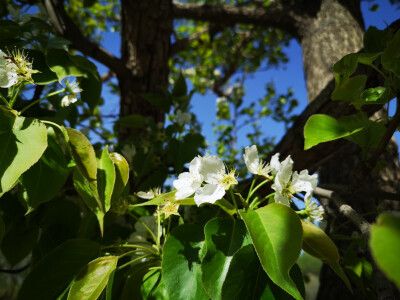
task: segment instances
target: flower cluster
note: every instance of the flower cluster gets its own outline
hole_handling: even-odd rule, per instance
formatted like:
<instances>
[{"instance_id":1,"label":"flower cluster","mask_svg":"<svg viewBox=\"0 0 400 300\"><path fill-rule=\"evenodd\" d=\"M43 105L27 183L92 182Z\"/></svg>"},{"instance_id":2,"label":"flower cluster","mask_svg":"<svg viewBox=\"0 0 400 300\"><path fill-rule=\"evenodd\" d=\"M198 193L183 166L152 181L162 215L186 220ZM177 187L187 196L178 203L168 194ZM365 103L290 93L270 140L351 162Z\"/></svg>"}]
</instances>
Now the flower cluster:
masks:
<instances>
[{"instance_id":1,"label":"flower cluster","mask_svg":"<svg viewBox=\"0 0 400 300\"><path fill-rule=\"evenodd\" d=\"M26 56L23 52L19 50L15 50L14 52L7 54L0 50L0 87L4 88L8 88L14 85L17 85L23 82L33 83L32 74L39 72L32 69L32 62L28 61Z\"/></svg>"},{"instance_id":2,"label":"flower cluster","mask_svg":"<svg viewBox=\"0 0 400 300\"><path fill-rule=\"evenodd\" d=\"M185 172L180 174L173 184L177 191L175 195L176 200L184 199L194 194L194 201L199 206L203 203L214 203L222 198L230 187L238 183L236 179L234 170L228 172L222 161L218 157L207 155L203 157L199 156L194 158L189 165L189 172Z\"/></svg>"},{"instance_id":3,"label":"flower cluster","mask_svg":"<svg viewBox=\"0 0 400 300\"><path fill-rule=\"evenodd\" d=\"M290 156L282 161L279 160L280 153L274 155L269 163L261 161L258 155L257 146L245 147L245 151L243 158L249 172L267 178L255 190L267 182L272 182L271 188L275 191L274 196L274 202L289 206L291 201L295 194L300 193L305 193L305 202L306 207L304 211L309 219L314 222L322 220L324 212L322 207L312 200L312 194L317 185L317 175L309 175L308 170L304 170L299 173L293 170L293 161ZM199 156L195 157L189 164L189 172L181 173L172 185L176 188L175 199L178 200L188 198L194 194L194 201L199 206L204 203L213 203L223 198L227 190L238 183L235 176L235 170L227 171L225 165L218 157L208 155L203 157ZM253 192L250 191L249 198Z\"/></svg>"},{"instance_id":4,"label":"flower cluster","mask_svg":"<svg viewBox=\"0 0 400 300\"><path fill-rule=\"evenodd\" d=\"M62 99L61 104L62 107L66 107L73 103L74 103L78 100L77 95L82 91L76 81L72 81L70 84L69 81L65 81L66 86L65 89L67 93Z\"/></svg>"},{"instance_id":5,"label":"flower cluster","mask_svg":"<svg viewBox=\"0 0 400 300\"><path fill-rule=\"evenodd\" d=\"M292 172L293 165L293 161L289 155L284 161L280 162L279 159L279 152L272 157L270 164L265 163L258 158L258 152L256 146L254 145L250 147L246 147L244 157L245 164L250 172L254 174L263 176L269 179L275 178L271 188L275 190L275 194L274 198L275 202L289 206L290 201L294 194L301 192L305 192L307 197L311 195L317 184L317 175L309 175L308 170L304 170L299 173L297 172Z\"/></svg>"}]
</instances>

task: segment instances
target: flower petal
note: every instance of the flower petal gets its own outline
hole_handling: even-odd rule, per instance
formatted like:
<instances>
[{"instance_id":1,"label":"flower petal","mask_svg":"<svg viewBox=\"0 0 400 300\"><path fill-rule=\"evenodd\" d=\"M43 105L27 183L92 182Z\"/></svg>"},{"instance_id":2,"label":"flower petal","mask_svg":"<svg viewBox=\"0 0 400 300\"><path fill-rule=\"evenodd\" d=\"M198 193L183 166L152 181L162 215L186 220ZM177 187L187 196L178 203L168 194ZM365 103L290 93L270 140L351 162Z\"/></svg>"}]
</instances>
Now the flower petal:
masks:
<instances>
[{"instance_id":1,"label":"flower petal","mask_svg":"<svg viewBox=\"0 0 400 300\"><path fill-rule=\"evenodd\" d=\"M252 147L246 147L245 149L245 153L243 156L246 166L251 173L254 174L258 174L259 172L258 173L260 163L258 155L257 147L254 145L250 146Z\"/></svg>"},{"instance_id":2,"label":"flower petal","mask_svg":"<svg viewBox=\"0 0 400 300\"><path fill-rule=\"evenodd\" d=\"M279 161L279 159L280 153L276 153L276 154L272 156L270 163L270 166L272 175L276 175L278 172L280 168L281 164Z\"/></svg>"},{"instance_id":3,"label":"flower petal","mask_svg":"<svg viewBox=\"0 0 400 300\"><path fill-rule=\"evenodd\" d=\"M209 203L213 204L214 203L225 195L225 190L221 185L211 184L206 184L205 186L198 189L197 190L195 194L194 199L197 205L199 206L204 203Z\"/></svg>"},{"instance_id":4,"label":"flower petal","mask_svg":"<svg viewBox=\"0 0 400 300\"><path fill-rule=\"evenodd\" d=\"M289 199L280 193L276 192L275 197L274 195L274 199L276 203L280 203L286 205L286 206L290 206Z\"/></svg>"},{"instance_id":5,"label":"flower petal","mask_svg":"<svg viewBox=\"0 0 400 300\"><path fill-rule=\"evenodd\" d=\"M201 156L197 156L190 162L189 167L189 172L193 174L199 174L199 170L201 165L202 159L202 157Z\"/></svg>"},{"instance_id":6,"label":"flower petal","mask_svg":"<svg viewBox=\"0 0 400 300\"><path fill-rule=\"evenodd\" d=\"M175 195L175 199L180 200L180 199L184 199L192 195L201 184L201 182L199 181L188 172L184 172L179 175L178 179L173 182L173 186L177 189L177 191Z\"/></svg>"},{"instance_id":7,"label":"flower petal","mask_svg":"<svg viewBox=\"0 0 400 300\"><path fill-rule=\"evenodd\" d=\"M221 175L225 173L225 167L221 159L216 156L205 155L202 159L201 165L199 169L199 172L207 183L213 184L217 184L218 183L218 179L217 178Z\"/></svg>"},{"instance_id":8,"label":"flower petal","mask_svg":"<svg viewBox=\"0 0 400 300\"><path fill-rule=\"evenodd\" d=\"M303 191L309 193L310 193L314 190L317 185L318 180L316 174L312 175L308 175L308 170L302 170L299 175L297 172L293 172L292 181L292 187L294 188L295 192L299 192Z\"/></svg>"}]
</instances>

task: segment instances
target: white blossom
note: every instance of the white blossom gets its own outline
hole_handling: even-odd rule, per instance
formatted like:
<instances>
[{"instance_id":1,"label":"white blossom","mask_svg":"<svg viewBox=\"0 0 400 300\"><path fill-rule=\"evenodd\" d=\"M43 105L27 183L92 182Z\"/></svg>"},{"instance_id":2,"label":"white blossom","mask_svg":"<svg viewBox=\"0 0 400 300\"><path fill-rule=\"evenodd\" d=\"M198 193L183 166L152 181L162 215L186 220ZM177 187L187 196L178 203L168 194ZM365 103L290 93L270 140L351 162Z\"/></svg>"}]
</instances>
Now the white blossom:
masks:
<instances>
[{"instance_id":1,"label":"white blossom","mask_svg":"<svg viewBox=\"0 0 400 300\"><path fill-rule=\"evenodd\" d=\"M214 203L219 200L225 195L225 191L229 189L231 185L234 185L238 183L236 179L234 170L227 172L226 168L222 161L218 157L208 155L204 157L203 156L199 172L204 179L206 183L203 187L199 188L196 192L194 198L195 201L198 206L204 203Z\"/></svg>"},{"instance_id":2,"label":"white blossom","mask_svg":"<svg viewBox=\"0 0 400 300\"><path fill-rule=\"evenodd\" d=\"M157 197L161 195L161 188L157 187L149 190L145 192L143 191L139 191L141 192L136 193L137 196L144 199L152 199Z\"/></svg>"},{"instance_id":3,"label":"white blossom","mask_svg":"<svg viewBox=\"0 0 400 300\"><path fill-rule=\"evenodd\" d=\"M178 177L178 179L173 182L173 185L177 190L175 197L176 200L184 199L190 196L195 193L197 189L202 185L203 179L199 172L199 170L202 159L199 155L191 161L189 165L189 172L181 173Z\"/></svg>"},{"instance_id":4,"label":"white blossom","mask_svg":"<svg viewBox=\"0 0 400 300\"><path fill-rule=\"evenodd\" d=\"M317 204L315 200L312 199L312 195L311 194L307 194L305 198L305 209L309 216L311 222L319 222L323 220L324 218L324 214L325 214L324 210L322 206Z\"/></svg>"},{"instance_id":5,"label":"white blossom","mask_svg":"<svg viewBox=\"0 0 400 300\"><path fill-rule=\"evenodd\" d=\"M189 172L185 172L180 174L177 180L172 183L177 190L175 196L175 200L184 199L194 194L194 200L198 206L204 203L210 203L212 204L223 197L231 185L237 184L234 170L227 172L224 164L218 157L208 155L204 157L199 156L193 159L189 166ZM205 185L202 186L204 180Z\"/></svg>"},{"instance_id":6,"label":"white blossom","mask_svg":"<svg viewBox=\"0 0 400 300\"><path fill-rule=\"evenodd\" d=\"M23 51L17 50L11 53L7 54L0 50L0 87L4 88L8 88L14 85L20 84L22 82L28 82L33 83L32 74L39 72L32 69L32 63L28 61L26 56Z\"/></svg>"},{"instance_id":7,"label":"white blossom","mask_svg":"<svg viewBox=\"0 0 400 300\"><path fill-rule=\"evenodd\" d=\"M70 83L67 81L65 81L66 86L66 90L68 94L63 97L61 101L61 105L62 107L66 107L73 103L74 103L78 100L77 96L81 91L82 93L82 89L80 89L78 83L75 81L74 81Z\"/></svg>"},{"instance_id":8,"label":"white blossom","mask_svg":"<svg viewBox=\"0 0 400 300\"><path fill-rule=\"evenodd\" d=\"M183 112L179 109L176 112L176 120L179 125L184 126L184 125L189 123L192 117L193 116L189 113Z\"/></svg>"},{"instance_id":9,"label":"white blossom","mask_svg":"<svg viewBox=\"0 0 400 300\"><path fill-rule=\"evenodd\" d=\"M293 196L295 194L301 192L306 192L306 197L312 193L315 188L317 184L317 175L309 175L308 170L304 170L299 173L296 171L292 173L293 161L289 155L280 165L273 184L272 187L275 191L275 202L283 204L289 206L289 201Z\"/></svg>"},{"instance_id":10,"label":"white blossom","mask_svg":"<svg viewBox=\"0 0 400 300\"><path fill-rule=\"evenodd\" d=\"M259 159L258 154L257 148L254 144L253 146L245 148L245 153L243 156L247 168L252 174L264 176L269 179L271 175L275 175L278 172L280 164L279 161L279 153L275 154L272 158L270 164L268 164Z\"/></svg>"}]
</instances>

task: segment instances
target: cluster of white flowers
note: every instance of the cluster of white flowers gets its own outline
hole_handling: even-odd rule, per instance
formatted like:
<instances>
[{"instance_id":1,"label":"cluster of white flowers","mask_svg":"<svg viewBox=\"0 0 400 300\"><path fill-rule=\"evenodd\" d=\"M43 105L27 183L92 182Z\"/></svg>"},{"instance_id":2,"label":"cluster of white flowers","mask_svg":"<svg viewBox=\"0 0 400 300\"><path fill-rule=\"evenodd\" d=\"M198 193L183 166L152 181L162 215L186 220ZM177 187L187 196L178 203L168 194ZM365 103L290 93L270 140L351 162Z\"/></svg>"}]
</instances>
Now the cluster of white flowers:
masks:
<instances>
[{"instance_id":1,"label":"cluster of white flowers","mask_svg":"<svg viewBox=\"0 0 400 300\"><path fill-rule=\"evenodd\" d=\"M185 124L189 124L191 120L192 116L190 113L182 112L179 108L176 112L176 121L179 125L184 126Z\"/></svg>"},{"instance_id":2,"label":"cluster of white flowers","mask_svg":"<svg viewBox=\"0 0 400 300\"><path fill-rule=\"evenodd\" d=\"M67 95L64 96L61 101L61 105L62 107L66 107L73 103L74 103L78 100L77 95L82 91L76 81L72 81L70 84L69 81L65 81L66 86L65 90L66 88Z\"/></svg>"},{"instance_id":3,"label":"cluster of white flowers","mask_svg":"<svg viewBox=\"0 0 400 300\"><path fill-rule=\"evenodd\" d=\"M267 178L272 178L274 175L274 182L271 187L275 190L275 202L289 206L290 201L294 194L301 192L305 192L307 197L311 195L317 184L317 175L309 175L308 170L304 170L299 173L297 172L292 172L293 164L294 162L289 155L283 162L279 162L279 152L272 157L270 164L265 163L259 159L257 149L255 145L250 147L246 147L244 157L245 164L251 173L263 176Z\"/></svg>"},{"instance_id":4,"label":"cluster of white flowers","mask_svg":"<svg viewBox=\"0 0 400 300\"><path fill-rule=\"evenodd\" d=\"M184 199L194 194L194 201L199 206L203 203L214 203L222 198L230 187L238 183L235 176L235 170L227 171L227 170L224 164L218 157L207 155L203 157L199 156L194 158L189 165L189 172L181 173L178 177L178 179L173 182L173 186L177 189L175 196L176 200Z\"/></svg>"},{"instance_id":5,"label":"cluster of white flowers","mask_svg":"<svg viewBox=\"0 0 400 300\"><path fill-rule=\"evenodd\" d=\"M279 153L275 154L269 164L259 159L257 147L254 145L250 147L246 147L243 157L248 170L253 174L262 176L273 181L272 187L275 191L274 199L276 203L280 203L289 206L291 200L296 193L305 192L306 210L309 216L312 221L321 221L323 216L323 208L312 201L312 194L317 184L317 175L309 175L308 170L304 170L299 173L296 171L292 171L294 162L289 155L284 161L279 161ZM204 203L213 203L222 198L230 187L238 183L236 179L234 170L229 172L223 163L218 157L208 155L203 157L199 156L194 158L189 165L189 172L180 173L179 178L172 183L177 190L175 196L176 200L184 199L194 194L194 200L198 206Z\"/></svg>"},{"instance_id":6,"label":"cluster of white flowers","mask_svg":"<svg viewBox=\"0 0 400 300\"><path fill-rule=\"evenodd\" d=\"M325 212L322 206L320 206L312 199L312 195L310 194L305 196L305 209L308 214L309 218L311 222L321 222L324 218Z\"/></svg>"}]
</instances>

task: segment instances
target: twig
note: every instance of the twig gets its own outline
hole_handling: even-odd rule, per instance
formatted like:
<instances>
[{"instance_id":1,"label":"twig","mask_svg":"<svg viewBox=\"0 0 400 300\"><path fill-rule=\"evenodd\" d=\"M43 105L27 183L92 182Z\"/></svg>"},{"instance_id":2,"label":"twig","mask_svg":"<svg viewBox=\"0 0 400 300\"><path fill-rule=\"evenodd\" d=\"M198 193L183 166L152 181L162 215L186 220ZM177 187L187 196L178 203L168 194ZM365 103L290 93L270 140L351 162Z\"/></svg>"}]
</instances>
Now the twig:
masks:
<instances>
[{"instance_id":1,"label":"twig","mask_svg":"<svg viewBox=\"0 0 400 300\"><path fill-rule=\"evenodd\" d=\"M377 197L383 199L383 200L400 201L400 194L396 193L388 192L382 190L374 189L370 189L364 186L361 190L357 190L357 192L367 195ZM342 194L347 192L347 186L339 184L320 184L319 187L325 189L331 190L338 193L342 193Z\"/></svg>"},{"instance_id":2,"label":"twig","mask_svg":"<svg viewBox=\"0 0 400 300\"><path fill-rule=\"evenodd\" d=\"M357 212L349 205L346 203L338 193L331 190L324 189L320 187L316 187L313 194L330 199L335 205L342 214L346 217L364 234L368 233L370 230L370 225L368 221Z\"/></svg>"}]
</instances>

